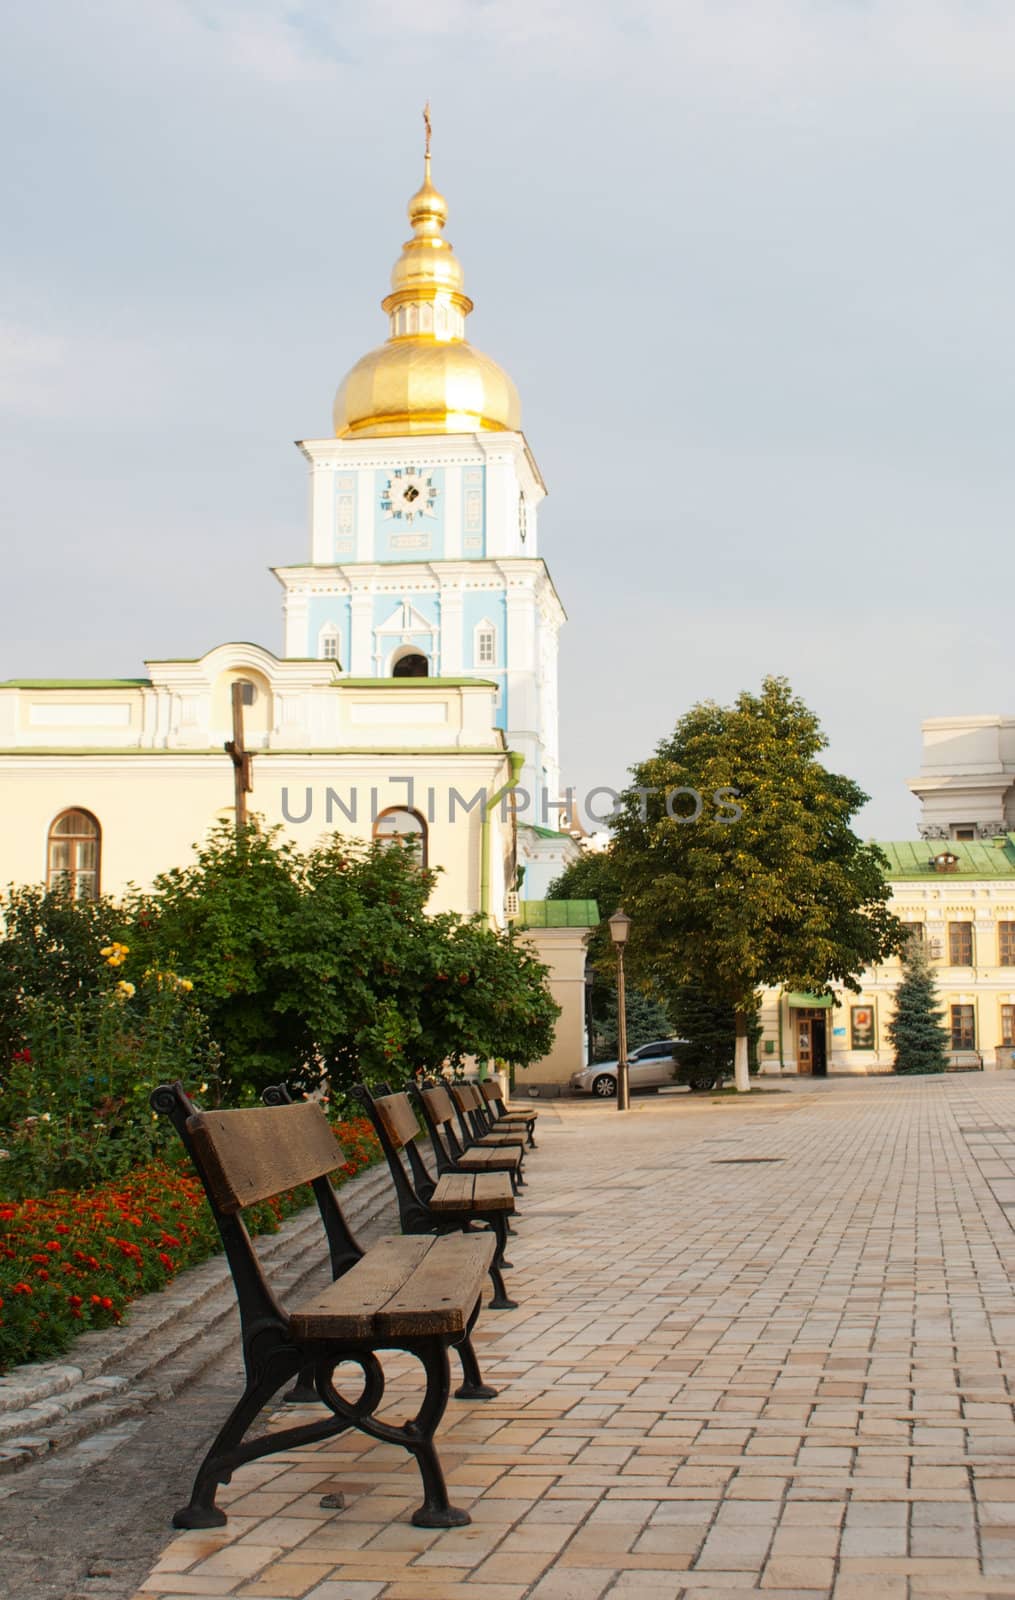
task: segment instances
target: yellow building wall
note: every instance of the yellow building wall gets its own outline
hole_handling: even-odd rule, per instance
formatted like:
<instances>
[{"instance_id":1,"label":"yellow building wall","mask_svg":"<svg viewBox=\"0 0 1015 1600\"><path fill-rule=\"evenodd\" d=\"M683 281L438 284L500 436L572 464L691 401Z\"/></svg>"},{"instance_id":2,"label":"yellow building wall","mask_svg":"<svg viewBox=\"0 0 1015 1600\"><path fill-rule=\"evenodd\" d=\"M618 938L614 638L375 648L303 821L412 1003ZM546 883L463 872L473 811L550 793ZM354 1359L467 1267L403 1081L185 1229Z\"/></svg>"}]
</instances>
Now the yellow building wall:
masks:
<instances>
[{"instance_id":1,"label":"yellow building wall","mask_svg":"<svg viewBox=\"0 0 1015 1600\"><path fill-rule=\"evenodd\" d=\"M1000 965L999 922L1015 922L1015 880L998 882L942 881L935 879L894 885L891 908L903 922L922 924L936 974L938 997L946 1026L950 1026L952 1005L973 1005L976 1020L975 1046L987 1071L1014 1065L1015 1049L1002 1034L1002 1005L1015 1005L1015 966ZM892 1071L894 1052L886 1031L894 1012L894 994L901 977L901 962L896 958L865 972L860 994L836 989L837 1004L827 1012L829 1072L880 1073ZM796 1031L786 997L773 990L763 994L761 1016L763 1031L760 1058L762 1072L797 1072ZM973 924L973 965L957 968L949 963L948 923L965 922ZM855 1006L871 1007L875 1020L874 1049L852 1049L851 1010ZM780 1055L780 1012L782 1021Z\"/></svg>"},{"instance_id":2,"label":"yellow building wall","mask_svg":"<svg viewBox=\"0 0 1015 1600\"><path fill-rule=\"evenodd\" d=\"M535 954L548 968L550 993L562 1010L557 1022L553 1047L547 1055L530 1067L515 1069L515 1088L523 1093L535 1086L560 1086L567 1083L572 1073L585 1065L585 970L587 941L592 930L588 928L546 928L529 930L524 937Z\"/></svg>"},{"instance_id":3,"label":"yellow building wall","mask_svg":"<svg viewBox=\"0 0 1015 1600\"><path fill-rule=\"evenodd\" d=\"M161 871L187 864L215 822L233 818L233 768L225 754L201 755L175 753L97 757L35 756L0 759L3 825L0 829L0 886L42 883L45 878L48 831L53 820L64 810L77 807L92 813L101 827L100 891L118 897L131 883L146 888ZM427 789L434 789L433 821L428 823L429 864L440 869L430 908L465 913L481 910L482 840L481 807L467 811L456 802L453 822L449 815L452 786L468 799L484 786L491 795L508 777L504 753L453 756L409 755L403 751L392 757L255 755L249 809L305 850L331 832L367 841L372 835L372 811L406 804L406 787L391 776L412 771L418 787L416 807L427 815ZM490 908L496 921L503 920L505 859L511 855L511 825L497 807L489 820ZM355 823L349 820L334 797L340 797L350 809L353 790L357 799ZM304 814L309 790L310 812L305 821L293 821Z\"/></svg>"}]
</instances>

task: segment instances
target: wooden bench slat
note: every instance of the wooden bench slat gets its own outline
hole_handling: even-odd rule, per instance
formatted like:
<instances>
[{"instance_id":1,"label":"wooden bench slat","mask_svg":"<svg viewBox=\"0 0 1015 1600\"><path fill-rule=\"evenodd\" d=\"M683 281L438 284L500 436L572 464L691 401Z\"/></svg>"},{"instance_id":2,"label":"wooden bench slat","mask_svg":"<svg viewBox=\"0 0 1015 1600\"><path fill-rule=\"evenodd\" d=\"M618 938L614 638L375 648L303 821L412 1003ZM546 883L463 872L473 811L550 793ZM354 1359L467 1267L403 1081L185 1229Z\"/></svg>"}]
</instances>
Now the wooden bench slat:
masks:
<instances>
[{"instance_id":1,"label":"wooden bench slat","mask_svg":"<svg viewBox=\"0 0 1015 1600\"><path fill-rule=\"evenodd\" d=\"M509 1172L451 1173L441 1177L428 1203L432 1211L497 1211L514 1212L514 1199Z\"/></svg>"},{"instance_id":2,"label":"wooden bench slat","mask_svg":"<svg viewBox=\"0 0 1015 1600\"><path fill-rule=\"evenodd\" d=\"M466 1173L447 1173L439 1178L435 1190L428 1203L434 1209L460 1209L471 1205L473 1201L475 1181L475 1175Z\"/></svg>"},{"instance_id":3,"label":"wooden bench slat","mask_svg":"<svg viewBox=\"0 0 1015 1600\"><path fill-rule=\"evenodd\" d=\"M336 1171L346 1160L320 1105L306 1100L288 1106L200 1112L187 1119L187 1130L199 1155L218 1207L227 1215Z\"/></svg>"},{"instance_id":4,"label":"wooden bench slat","mask_svg":"<svg viewBox=\"0 0 1015 1600\"><path fill-rule=\"evenodd\" d=\"M496 1241L490 1233L464 1234L443 1235L431 1241L432 1247L425 1259L376 1317L376 1332L389 1337L464 1332L482 1289L496 1249Z\"/></svg>"},{"instance_id":5,"label":"wooden bench slat","mask_svg":"<svg viewBox=\"0 0 1015 1600\"><path fill-rule=\"evenodd\" d=\"M430 1236L399 1236L381 1237L360 1261L339 1279L291 1312L290 1321L293 1334L298 1338L318 1338L333 1337L369 1339L375 1332L376 1310L391 1298L425 1257L434 1241Z\"/></svg>"},{"instance_id":6,"label":"wooden bench slat","mask_svg":"<svg viewBox=\"0 0 1015 1600\"><path fill-rule=\"evenodd\" d=\"M487 1148L477 1148L473 1147L455 1160L455 1164L460 1170L468 1172L491 1170L509 1172L518 1170L523 1153L519 1149Z\"/></svg>"},{"instance_id":7,"label":"wooden bench slat","mask_svg":"<svg viewBox=\"0 0 1015 1600\"><path fill-rule=\"evenodd\" d=\"M374 1104L389 1136L396 1148L401 1148L413 1141L419 1134L418 1122L406 1095L399 1093L390 1095L375 1097Z\"/></svg>"},{"instance_id":8,"label":"wooden bench slat","mask_svg":"<svg viewBox=\"0 0 1015 1600\"><path fill-rule=\"evenodd\" d=\"M359 1264L312 1298L292 1310L289 1324L294 1337L303 1340L347 1339L352 1340L464 1332L483 1285L496 1245L492 1234L454 1234L437 1238L430 1236L388 1236L378 1241Z\"/></svg>"},{"instance_id":9,"label":"wooden bench slat","mask_svg":"<svg viewBox=\"0 0 1015 1600\"><path fill-rule=\"evenodd\" d=\"M451 1121L454 1116L454 1108L449 1094L443 1087L434 1087L422 1090L422 1097L426 1102L436 1122L441 1123Z\"/></svg>"}]
</instances>

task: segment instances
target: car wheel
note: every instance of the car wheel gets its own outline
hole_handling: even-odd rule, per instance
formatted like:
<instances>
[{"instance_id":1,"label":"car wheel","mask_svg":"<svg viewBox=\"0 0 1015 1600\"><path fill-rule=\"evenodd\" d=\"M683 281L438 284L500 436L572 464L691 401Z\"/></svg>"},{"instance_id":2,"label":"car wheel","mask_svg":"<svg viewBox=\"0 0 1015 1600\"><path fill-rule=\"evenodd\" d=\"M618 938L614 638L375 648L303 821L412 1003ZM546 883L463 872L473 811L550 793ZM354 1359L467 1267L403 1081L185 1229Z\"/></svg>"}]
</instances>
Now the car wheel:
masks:
<instances>
[{"instance_id":1,"label":"car wheel","mask_svg":"<svg viewBox=\"0 0 1015 1600\"><path fill-rule=\"evenodd\" d=\"M715 1087L717 1080L713 1075L699 1073L691 1076L690 1081L690 1087L693 1092L707 1092Z\"/></svg>"},{"instance_id":2,"label":"car wheel","mask_svg":"<svg viewBox=\"0 0 1015 1600\"><path fill-rule=\"evenodd\" d=\"M606 1074L601 1074L593 1080L592 1091L595 1096L603 1098L610 1098L615 1097L617 1090L616 1079Z\"/></svg>"}]
</instances>

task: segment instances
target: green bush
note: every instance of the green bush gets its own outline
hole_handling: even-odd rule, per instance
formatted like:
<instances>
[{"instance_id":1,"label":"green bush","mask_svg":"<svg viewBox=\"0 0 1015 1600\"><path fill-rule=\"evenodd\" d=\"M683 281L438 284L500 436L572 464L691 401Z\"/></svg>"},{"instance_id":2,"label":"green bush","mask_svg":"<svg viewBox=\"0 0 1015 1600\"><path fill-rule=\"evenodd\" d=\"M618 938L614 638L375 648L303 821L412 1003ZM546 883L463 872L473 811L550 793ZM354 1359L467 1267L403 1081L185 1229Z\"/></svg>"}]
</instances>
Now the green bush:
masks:
<instances>
[{"instance_id":1,"label":"green bush","mask_svg":"<svg viewBox=\"0 0 1015 1600\"><path fill-rule=\"evenodd\" d=\"M5 1197L16 1198L120 1178L155 1157L173 1137L170 1129L154 1117L147 1102L152 1085L165 1078L181 1079L205 1092L217 1066L217 1053L208 1041L206 1024L194 1000L191 982L170 970L144 972L136 984L118 975L129 953L125 944L112 944L99 954L91 990L83 981L78 999L31 995L20 1006L19 1046L9 1060L0 1095L0 1143L3 1147L2 1190Z\"/></svg>"}]
</instances>

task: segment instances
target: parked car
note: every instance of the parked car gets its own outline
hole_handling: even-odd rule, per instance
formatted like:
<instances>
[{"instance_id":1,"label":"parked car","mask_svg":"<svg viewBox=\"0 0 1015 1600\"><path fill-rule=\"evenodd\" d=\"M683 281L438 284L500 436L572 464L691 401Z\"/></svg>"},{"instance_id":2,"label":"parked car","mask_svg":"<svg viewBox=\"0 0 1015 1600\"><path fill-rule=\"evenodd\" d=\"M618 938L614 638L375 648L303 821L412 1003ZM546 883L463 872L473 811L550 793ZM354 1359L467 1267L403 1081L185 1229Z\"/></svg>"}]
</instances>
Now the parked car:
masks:
<instances>
[{"instance_id":1,"label":"parked car","mask_svg":"<svg viewBox=\"0 0 1015 1600\"><path fill-rule=\"evenodd\" d=\"M667 1087L676 1084L688 1084L692 1090L707 1091L721 1083L722 1077L705 1068L686 1066L681 1062L681 1055L688 1045L687 1040L671 1039L644 1044L628 1056L629 1086L631 1090ZM592 1064L572 1074L569 1084L572 1093L588 1093L601 1098L616 1097L619 1066L617 1060Z\"/></svg>"}]
</instances>

